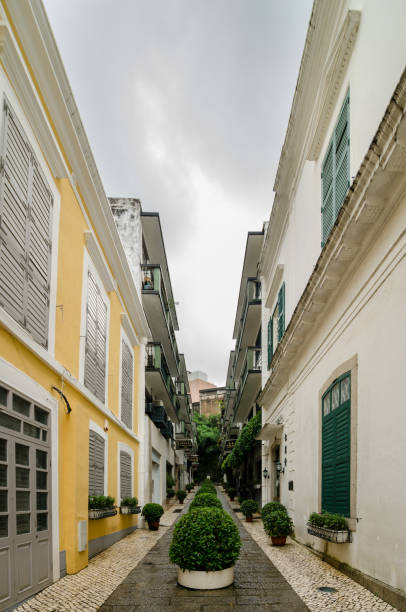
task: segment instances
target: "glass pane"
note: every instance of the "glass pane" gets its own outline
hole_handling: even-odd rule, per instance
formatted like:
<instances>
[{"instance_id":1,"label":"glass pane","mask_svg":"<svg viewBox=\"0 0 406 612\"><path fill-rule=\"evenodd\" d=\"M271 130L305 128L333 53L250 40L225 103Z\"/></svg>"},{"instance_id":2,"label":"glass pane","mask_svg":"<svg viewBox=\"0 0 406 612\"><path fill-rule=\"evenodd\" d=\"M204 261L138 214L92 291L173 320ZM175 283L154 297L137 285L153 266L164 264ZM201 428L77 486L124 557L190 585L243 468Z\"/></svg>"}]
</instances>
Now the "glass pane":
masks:
<instances>
[{"instance_id":1,"label":"glass pane","mask_svg":"<svg viewBox=\"0 0 406 612\"><path fill-rule=\"evenodd\" d=\"M42 430L42 441L46 442L47 440L47 432L46 430Z\"/></svg>"},{"instance_id":2,"label":"glass pane","mask_svg":"<svg viewBox=\"0 0 406 612\"><path fill-rule=\"evenodd\" d=\"M8 516L0 516L0 538L7 537L8 535Z\"/></svg>"},{"instance_id":3,"label":"glass pane","mask_svg":"<svg viewBox=\"0 0 406 612\"><path fill-rule=\"evenodd\" d=\"M36 467L39 468L43 469L47 469L47 452L42 451L40 450L36 450Z\"/></svg>"},{"instance_id":4,"label":"glass pane","mask_svg":"<svg viewBox=\"0 0 406 612\"><path fill-rule=\"evenodd\" d=\"M48 493L37 493L37 510L47 510L47 501Z\"/></svg>"},{"instance_id":5,"label":"glass pane","mask_svg":"<svg viewBox=\"0 0 406 612\"><path fill-rule=\"evenodd\" d=\"M35 407L34 411L35 413L35 420L44 425L48 425L48 412L36 406Z\"/></svg>"},{"instance_id":6,"label":"glass pane","mask_svg":"<svg viewBox=\"0 0 406 612\"><path fill-rule=\"evenodd\" d=\"M341 402L344 402L350 399L350 377L347 377L341 381Z\"/></svg>"},{"instance_id":7,"label":"glass pane","mask_svg":"<svg viewBox=\"0 0 406 612\"><path fill-rule=\"evenodd\" d=\"M37 531L40 531L47 530L48 526L48 513L40 513L38 514L37 515Z\"/></svg>"},{"instance_id":8,"label":"glass pane","mask_svg":"<svg viewBox=\"0 0 406 612\"><path fill-rule=\"evenodd\" d=\"M20 465L29 465L29 447L25 445L17 444L16 445L16 463Z\"/></svg>"},{"instance_id":9,"label":"glass pane","mask_svg":"<svg viewBox=\"0 0 406 612\"><path fill-rule=\"evenodd\" d=\"M7 395L8 391L2 387L0 387L0 405L7 407Z\"/></svg>"},{"instance_id":10,"label":"glass pane","mask_svg":"<svg viewBox=\"0 0 406 612\"><path fill-rule=\"evenodd\" d=\"M23 415L28 417L30 413L30 402L16 395L13 395L13 410Z\"/></svg>"},{"instance_id":11,"label":"glass pane","mask_svg":"<svg viewBox=\"0 0 406 612\"><path fill-rule=\"evenodd\" d=\"M24 422L23 427L24 434L37 439L40 439L40 434L41 430L39 428Z\"/></svg>"},{"instance_id":12,"label":"glass pane","mask_svg":"<svg viewBox=\"0 0 406 612\"><path fill-rule=\"evenodd\" d=\"M16 491L16 511L21 511L30 510L30 492L28 491Z\"/></svg>"},{"instance_id":13,"label":"glass pane","mask_svg":"<svg viewBox=\"0 0 406 612\"><path fill-rule=\"evenodd\" d=\"M7 465L1 464L0 465L0 486L5 487L7 486Z\"/></svg>"},{"instance_id":14,"label":"glass pane","mask_svg":"<svg viewBox=\"0 0 406 612\"><path fill-rule=\"evenodd\" d=\"M8 510L8 491L6 490L0 490L0 512L7 512Z\"/></svg>"},{"instance_id":15,"label":"glass pane","mask_svg":"<svg viewBox=\"0 0 406 612\"><path fill-rule=\"evenodd\" d=\"M36 476L36 488L42 490L47 489L47 472L43 472L37 471Z\"/></svg>"},{"instance_id":16,"label":"glass pane","mask_svg":"<svg viewBox=\"0 0 406 612\"><path fill-rule=\"evenodd\" d=\"M0 439L0 461L7 461L7 441L4 439Z\"/></svg>"},{"instance_id":17,"label":"glass pane","mask_svg":"<svg viewBox=\"0 0 406 612\"><path fill-rule=\"evenodd\" d=\"M20 514L16 515L17 529L17 534L29 533L30 531L30 515L29 513L27 514Z\"/></svg>"},{"instance_id":18,"label":"glass pane","mask_svg":"<svg viewBox=\"0 0 406 612\"><path fill-rule=\"evenodd\" d=\"M5 427L14 431L20 432L20 428L21 422L20 420L13 417L4 413L5 412L0 412L0 426L1 426Z\"/></svg>"},{"instance_id":19,"label":"glass pane","mask_svg":"<svg viewBox=\"0 0 406 612\"><path fill-rule=\"evenodd\" d=\"M330 393L328 393L325 397L323 401L323 416L327 416L330 412Z\"/></svg>"},{"instance_id":20,"label":"glass pane","mask_svg":"<svg viewBox=\"0 0 406 612\"><path fill-rule=\"evenodd\" d=\"M16 467L16 487L19 488L29 488L29 475L30 471L29 469Z\"/></svg>"},{"instance_id":21,"label":"glass pane","mask_svg":"<svg viewBox=\"0 0 406 612\"><path fill-rule=\"evenodd\" d=\"M333 387L332 392L332 404L331 409L333 410L337 408L339 404L339 384L337 384Z\"/></svg>"}]
</instances>

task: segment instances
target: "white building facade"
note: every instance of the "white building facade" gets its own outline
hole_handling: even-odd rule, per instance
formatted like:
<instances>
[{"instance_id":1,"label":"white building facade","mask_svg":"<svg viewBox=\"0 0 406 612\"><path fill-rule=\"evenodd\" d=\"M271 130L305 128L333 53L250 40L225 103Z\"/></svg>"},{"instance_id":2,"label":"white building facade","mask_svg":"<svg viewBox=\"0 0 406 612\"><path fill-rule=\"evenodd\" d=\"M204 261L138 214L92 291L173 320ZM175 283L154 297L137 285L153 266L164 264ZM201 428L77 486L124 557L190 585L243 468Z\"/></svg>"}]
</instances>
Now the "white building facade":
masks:
<instances>
[{"instance_id":1,"label":"white building facade","mask_svg":"<svg viewBox=\"0 0 406 612\"><path fill-rule=\"evenodd\" d=\"M402 32L406 17L405 2L345 1L327 2L315 0L288 127L275 182L275 197L259 263L262 292L262 392L259 399L263 412L263 466L271 476L263 479L263 503L277 499L286 505L294 521L296 539L344 565L349 572L396 606L404 601L406 585L406 537L401 527L406 508L406 494L401 474L406 463L405 426L402 377L406 355L406 113L406 39ZM308 533L306 524L310 513L325 510L347 516L353 541L343 544L329 543Z\"/></svg>"}]
</instances>

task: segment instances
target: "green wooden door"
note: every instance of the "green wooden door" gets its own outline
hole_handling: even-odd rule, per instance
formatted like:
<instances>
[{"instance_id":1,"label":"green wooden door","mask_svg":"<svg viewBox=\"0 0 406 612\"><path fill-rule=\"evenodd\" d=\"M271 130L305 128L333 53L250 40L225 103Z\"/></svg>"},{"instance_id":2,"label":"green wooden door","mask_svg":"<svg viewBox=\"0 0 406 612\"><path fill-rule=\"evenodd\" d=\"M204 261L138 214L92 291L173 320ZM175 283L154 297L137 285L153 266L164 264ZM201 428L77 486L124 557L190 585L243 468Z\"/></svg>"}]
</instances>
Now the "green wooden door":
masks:
<instances>
[{"instance_id":1,"label":"green wooden door","mask_svg":"<svg viewBox=\"0 0 406 612\"><path fill-rule=\"evenodd\" d=\"M347 373L336 381L323 396L322 409L322 510L341 514L350 517L350 472L351 438L351 389L350 374Z\"/></svg>"}]
</instances>

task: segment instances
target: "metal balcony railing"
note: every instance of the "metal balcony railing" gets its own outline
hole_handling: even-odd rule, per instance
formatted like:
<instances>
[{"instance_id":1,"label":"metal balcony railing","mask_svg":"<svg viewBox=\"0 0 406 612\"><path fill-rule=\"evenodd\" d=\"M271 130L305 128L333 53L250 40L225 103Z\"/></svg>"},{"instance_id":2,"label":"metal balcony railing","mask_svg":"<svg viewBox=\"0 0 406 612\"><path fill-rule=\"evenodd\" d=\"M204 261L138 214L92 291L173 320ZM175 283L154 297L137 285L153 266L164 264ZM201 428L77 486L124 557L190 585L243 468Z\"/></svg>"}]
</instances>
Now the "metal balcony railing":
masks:
<instances>
[{"instance_id":1,"label":"metal balcony railing","mask_svg":"<svg viewBox=\"0 0 406 612\"><path fill-rule=\"evenodd\" d=\"M244 364L243 372L241 378L239 382L238 389L237 398L235 406L237 407L240 401L241 397L246 381L249 372L255 371L256 372L261 372L262 366L262 347L248 347Z\"/></svg>"},{"instance_id":2,"label":"metal balcony railing","mask_svg":"<svg viewBox=\"0 0 406 612\"><path fill-rule=\"evenodd\" d=\"M179 402L176 396L176 391L174 383L170 375L162 347L159 343L149 343L146 345L145 360L145 366L148 367L161 370L160 371L172 403L177 414L179 411Z\"/></svg>"},{"instance_id":3,"label":"metal balcony railing","mask_svg":"<svg viewBox=\"0 0 406 612\"><path fill-rule=\"evenodd\" d=\"M249 303L256 302L260 302L262 297L262 291L261 282L256 279L252 278L248 278L246 288L245 296L241 314L236 343L236 348L234 360L234 364L233 369L235 369L235 365L237 361L241 343L242 336L244 328Z\"/></svg>"}]
</instances>

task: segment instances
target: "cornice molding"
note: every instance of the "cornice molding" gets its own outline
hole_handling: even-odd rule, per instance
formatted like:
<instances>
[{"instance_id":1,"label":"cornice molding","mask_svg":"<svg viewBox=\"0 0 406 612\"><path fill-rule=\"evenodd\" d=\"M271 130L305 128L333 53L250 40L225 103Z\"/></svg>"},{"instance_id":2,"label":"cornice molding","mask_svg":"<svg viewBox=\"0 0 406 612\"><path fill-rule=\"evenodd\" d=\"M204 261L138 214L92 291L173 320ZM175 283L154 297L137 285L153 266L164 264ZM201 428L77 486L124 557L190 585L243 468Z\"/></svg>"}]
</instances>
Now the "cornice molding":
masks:
<instances>
[{"instance_id":1,"label":"cornice molding","mask_svg":"<svg viewBox=\"0 0 406 612\"><path fill-rule=\"evenodd\" d=\"M123 312L122 314L121 312L121 323L128 338L131 343L132 347L136 346L140 343L135 332L130 320L127 314Z\"/></svg>"},{"instance_id":2,"label":"cornice molding","mask_svg":"<svg viewBox=\"0 0 406 612\"><path fill-rule=\"evenodd\" d=\"M350 10L348 12L332 50L326 63L327 67L323 81L323 86L319 89L319 93L314 115L313 124L315 128L313 136L311 140L307 157L308 161L314 161L318 159L324 141L328 130L332 114L336 105L341 87L344 81L345 73L347 68L354 48L361 19L361 12Z\"/></svg>"},{"instance_id":3,"label":"cornice molding","mask_svg":"<svg viewBox=\"0 0 406 612\"><path fill-rule=\"evenodd\" d=\"M343 279L349 270L364 253L363 247L374 234L378 220L389 214L400 197L404 197L406 184L406 69L403 74L353 183L347 195L334 226L294 311L285 333L274 354L268 379L258 399L259 405L269 404L289 379L290 365L308 333L314 328L333 294L337 291Z\"/></svg>"}]
</instances>

